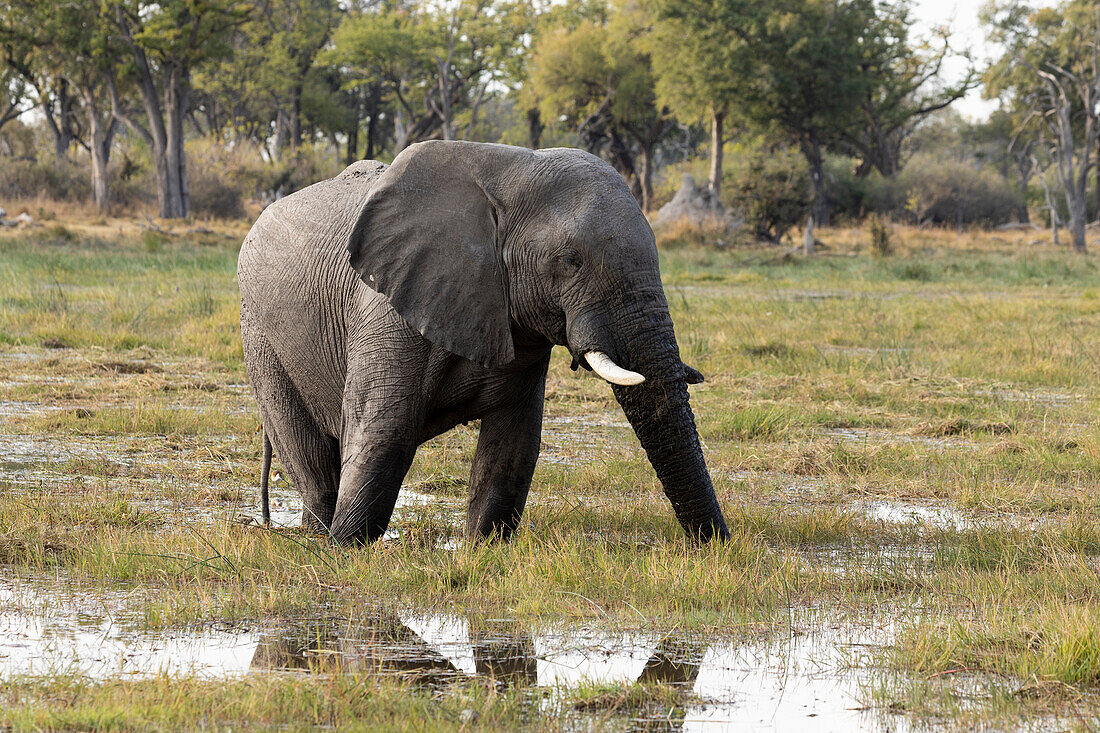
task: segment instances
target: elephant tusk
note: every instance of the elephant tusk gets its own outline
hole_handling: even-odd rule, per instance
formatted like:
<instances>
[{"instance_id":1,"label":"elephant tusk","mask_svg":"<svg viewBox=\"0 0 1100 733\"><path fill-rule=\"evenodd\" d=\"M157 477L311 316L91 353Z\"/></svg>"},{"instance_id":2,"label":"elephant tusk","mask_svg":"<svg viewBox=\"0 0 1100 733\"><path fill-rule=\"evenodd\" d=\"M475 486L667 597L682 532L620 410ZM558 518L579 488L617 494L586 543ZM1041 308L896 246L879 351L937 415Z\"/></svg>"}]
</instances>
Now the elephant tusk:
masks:
<instances>
[{"instance_id":1,"label":"elephant tusk","mask_svg":"<svg viewBox=\"0 0 1100 733\"><path fill-rule=\"evenodd\" d=\"M602 352L595 351L585 353L585 358L595 373L612 384L623 386L631 386L640 384L645 381L645 377L641 374L624 369L615 363L612 359Z\"/></svg>"}]
</instances>

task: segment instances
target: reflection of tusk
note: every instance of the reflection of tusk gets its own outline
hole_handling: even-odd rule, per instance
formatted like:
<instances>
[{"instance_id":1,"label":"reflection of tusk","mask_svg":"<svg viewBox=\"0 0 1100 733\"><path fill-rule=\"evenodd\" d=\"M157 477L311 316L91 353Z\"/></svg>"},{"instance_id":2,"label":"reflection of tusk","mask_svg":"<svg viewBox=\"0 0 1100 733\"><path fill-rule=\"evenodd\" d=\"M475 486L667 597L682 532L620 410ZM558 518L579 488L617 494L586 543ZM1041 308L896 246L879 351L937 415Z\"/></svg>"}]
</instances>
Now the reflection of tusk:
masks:
<instances>
[{"instance_id":1,"label":"reflection of tusk","mask_svg":"<svg viewBox=\"0 0 1100 733\"><path fill-rule=\"evenodd\" d=\"M645 381L645 377L641 374L624 369L616 364L610 357L600 351L592 351L585 354L585 359L591 367L600 377L613 384L624 386L631 386L639 384Z\"/></svg>"}]
</instances>

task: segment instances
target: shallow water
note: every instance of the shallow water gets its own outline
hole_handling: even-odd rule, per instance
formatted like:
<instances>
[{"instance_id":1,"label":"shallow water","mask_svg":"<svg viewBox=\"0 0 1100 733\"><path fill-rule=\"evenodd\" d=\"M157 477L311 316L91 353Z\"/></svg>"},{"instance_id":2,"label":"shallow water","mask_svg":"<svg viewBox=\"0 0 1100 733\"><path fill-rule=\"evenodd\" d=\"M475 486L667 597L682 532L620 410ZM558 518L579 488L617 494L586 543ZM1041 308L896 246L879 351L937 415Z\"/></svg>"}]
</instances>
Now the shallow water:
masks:
<instances>
[{"instance_id":1,"label":"shallow water","mask_svg":"<svg viewBox=\"0 0 1100 733\"><path fill-rule=\"evenodd\" d=\"M825 435L845 443L880 445L899 444L925 447L941 450L966 449L976 449L981 446L975 441L956 437L938 437L903 435L883 430L876 430L861 428L835 428L824 431Z\"/></svg>"},{"instance_id":2,"label":"shallow water","mask_svg":"<svg viewBox=\"0 0 1100 733\"><path fill-rule=\"evenodd\" d=\"M820 614L800 614L790 628L746 638L708 635L665 635L649 630L587 625L531 628L504 618L478 622L459 615L407 608L380 608L355 619L322 618L249 624L228 628L145 630L135 618L141 599L118 592L79 593L62 585L0 577L0 681L19 675L73 674L96 679L164 674L218 678L271 673L330 673L338 671L400 676L419 684L437 686L459 678L485 678L497 685L546 690L550 695L585 684L665 683L690 694L681 722L683 730L789 730L796 726L812 726L813 730L878 730L887 722L894 731L906 727L906 718L866 708L864 687L882 673L868 666L872 646L889 641L889 619L829 620Z\"/></svg>"},{"instance_id":3,"label":"shallow water","mask_svg":"<svg viewBox=\"0 0 1100 733\"><path fill-rule=\"evenodd\" d=\"M875 500L860 503L858 507L864 511L868 517L885 523L922 525L935 529L944 529L961 530L978 527L990 519L967 513L947 506L916 504L893 500Z\"/></svg>"},{"instance_id":4,"label":"shallow water","mask_svg":"<svg viewBox=\"0 0 1100 733\"><path fill-rule=\"evenodd\" d=\"M126 605L118 595L97 597L70 594L57 587L49 595L21 582L0 579L0 680L19 675L35 676L69 674L95 678L118 677L145 677L160 673L215 677L248 672L260 634L249 631L222 632L211 630L146 633L131 627Z\"/></svg>"}]
</instances>

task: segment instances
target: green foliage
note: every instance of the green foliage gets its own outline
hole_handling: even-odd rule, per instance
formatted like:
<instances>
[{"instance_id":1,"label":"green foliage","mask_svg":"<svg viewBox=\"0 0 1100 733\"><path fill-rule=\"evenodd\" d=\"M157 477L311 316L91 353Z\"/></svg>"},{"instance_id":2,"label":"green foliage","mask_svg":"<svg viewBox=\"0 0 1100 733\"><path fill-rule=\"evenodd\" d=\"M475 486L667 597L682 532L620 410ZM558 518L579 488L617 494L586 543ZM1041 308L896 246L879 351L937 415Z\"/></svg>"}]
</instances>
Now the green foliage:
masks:
<instances>
[{"instance_id":1,"label":"green foliage","mask_svg":"<svg viewBox=\"0 0 1100 733\"><path fill-rule=\"evenodd\" d=\"M790 150L800 151L809 167L815 199L856 218L869 209L913 209L908 218L944 221L943 208L916 182L907 190L890 179L906 156L948 146L966 165L995 167L1002 178L1028 177L1021 167L1039 147L1010 151L1027 81L1019 66L1002 60L987 76L990 91L1013 102L1010 112L982 127L961 122L913 125L961 88L943 83L933 71L950 55L936 32L930 40L911 33L912 6L865 0L782 0L770 4L736 0L575 0L551 4L521 0L483 0L341 3L336 0L164 0L76 0L64 4L9 0L0 4L0 196L84 201L96 190L86 177L93 126L115 162L106 165L110 201L122 207L151 203L169 156L157 141L157 126L182 125L190 199L196 216L241 217L246 201L263 192L291 193L366 155L387 161L412 142L437 137L587 148L607 159L626 177L646 205L658 203L651 184L658 168L698 155L702 131L695 126L713 118L725 125L726 138L758 135L783 148L783 161L742 162L733 196L747 205L763 236L778 238L801 203L789 194L796 181L780 174ZM1088 4L1075 0L1063 8L1032 12L1016 2L990 12L996 30L1015 52L1036 40L1028 60L1071 58L1070 35L1059 22L1068 14L1083 23ZM60 144L54 169L40 155L60 120L66 120L80 143ZM37 104L43 116L3 124L6 107ZM165 106L186 92L187 108L148 115L149 104ZM1004 220L981 206L964 221ZM700 164L696 180L708 177Z\"/></svg>"},{"instance_id":2,"label":"green foliage","mask_svg":"<svg viewBox=\"0 0 1100 733\"><path fill-rule=\"evenodd\" d=\"M873 255L880 257L885 257L891 255L894 250L894 246L887 221L884 217L877 213L872 213L867 218L867 225L871 240L871 247Z\"/></svg>"},{"instance_id":3,"label":"green foliage","mask_svg":"<svg viewBox=\"0 0 1100 733\"><path fill-rule=\"evenodd\" d=\"M530 84L543 118L559 120L578 132L585 146L594 151L607 147L612 162L624 176L633 179L641 195L643 207L648 209L652 199L652 159L655 146L673 127L667 108L657 104L654 72L645 46L636 40L644 31L646 16L628 4L613 13L610 21L582 19L573 26L545 31L533 47L530 64ZM623 140L633 141L641 159L637 171L634 159Z\"/></svg>"},{"instance_id":4,"label":"green foliage","mask_svg":"<svg viewBox=\"0 0 1100 733\"><path fill-rule=\"evenodd\" d=\"M994 225L1010 220L1021 205L1018 189L994 170L928 153L923 153L915 156L895 179L884 179L881 185L870 192L868 199L869 208L883 212L891 212L900 218L919 224L929 223L951 225L981 224Z\"/></svg>"},{"instance_id":5,"label":"green foliage","mask_svg":"<svg viewBox=\"0 0 1100 733\"><path fill-rule=\"evenodd\" d=\"M141 238L143 246L146 252L153 254L160 252L164 245L166 239L159 233L150 229L142 230Z\"/></svg>"},{"instance_id":6,"label":"green foliage","mask_svg":"<svg viewBox=\"0 0 1100 733\"><path fill-rule=\"evenodd\" d=\"M746 224L757 237L778 243L790 229L804 219L810 204L810 176L805 162L796 150L783 146L768 145L758 140L743 146L736 146L733 163L729 166L726 178L726 188L730 204L744 216Z\"/></svg>"}]
</instances>

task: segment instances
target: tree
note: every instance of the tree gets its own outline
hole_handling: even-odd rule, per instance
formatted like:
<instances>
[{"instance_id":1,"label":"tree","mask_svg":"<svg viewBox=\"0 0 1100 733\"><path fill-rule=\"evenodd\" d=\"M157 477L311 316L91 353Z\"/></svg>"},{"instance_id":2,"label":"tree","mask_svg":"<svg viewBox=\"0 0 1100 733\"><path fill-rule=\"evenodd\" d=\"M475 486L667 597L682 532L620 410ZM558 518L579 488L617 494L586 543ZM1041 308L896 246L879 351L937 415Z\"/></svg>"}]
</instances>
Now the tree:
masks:
<instances>
[{"instance_id":1,"label":"tree","mask_svg":"<svg viewBox=\"0 0 1100 733\"><path fill-rule=\"evenodd\" d=\"M724 148L727 120L744 91L744 85L751 73L751 56L744 39L718 24L708 22L711 16L706 6L680 0L657 0L654 4L655 23L646 44L653 56L657 76L656 90L659 103L667 106L682 120L707 120L710 128L710 162L708 180L708 192L712 206L720 206Z\"/></svg>"},{"instance_id":2,"label":"tree","mask_svg":"<svg viewBox=\"0 0 1100 733\"><path fill-rule=\"evenodd\" d=\"M679 105L689 110L709 98L737 100L734 110L745 122L783 137L797 145L809 165L813 204L806 235L807 252L813 249L812 224L827 222L829 210L824 167L825 151L849 152L854 146L862 150L870 166L896 170L895 144L909 124L961 93L958 88L926 92L947 50L929 55L916 52L908 38L908 5L894 7L871 0L779 0L763 4L748 0L658 0L659 17L687 39L682 63L679 52L667 62L682 64L686 70L669 70L669 85L684 85L687 92L666 92L672 98L683 97ZM685 76L700 79L695 87ZM718 68L706 69L708 59Z\"/></svg>"},{"instance_id":3,"label":"tree","mask_svg":"<svg viewBox=\"0 0 1100 733\"><path fill-rule=\"evenodd\" d=\"M1013 2L987 9L983 18L991 30L991 36L1006 48L1004 55L987 73L987 92L992 96L1006 97L1027 111L1020 128L1032 126L1049 150L1069 215L1069 225L1075 251L1085 253L1089 176L1096 164L1093 154L1100 142L1100 6L1089 0L1071 0L1057 7L1034 11L1025 3Z\"/></svg>"},{"instance_id":4,"label":"tree","mask_svg":"<svg viewBox=\"0 0 1100 733\"><path fill-rule=\"evenodd\" d=\"M60 163L68 162L68 153L74 141L79 141L82 135L79 125L77 111L78 100L72 93L67 79L62 75L57 75L43 56L45 49L56 49L59 45L47 29L53 28L65 35L72 35L73 29L62 27L62 16L55 6L47 4L30 4L24 0L12 0L0 4L0 64L21 79L24 97L33 98L33 105L40 110L53 138L55 158ZM74 15L81 14L83 6L74 6Z\"/></svg>"},{"instance_id":5,"label":"tree","mask_svg":"<svg viewBox=\"0 0 1100 733\"><path fill-rule=\"evenodd\" d=\"M862 73L868 77L859 104L862 122L842 132L841 149L860 159L856 175L865 176L875 169L885 176L894 176L902 167L902 145L919 123L929 115L946 108L977 85L978 75L965 53L957 56L967 63L967 71L961 80L952 84L943 84L939 77L945 61L956 56L949 45L949 29L935 28L931 38L913 39L910 32L913 24L911 2L903 1L893 4L880 3L869 17L863 45Z\"/></svg>"},{"instance_id":6,"label":"tree","mask_svg":"<svg viewBox=\"0 0 1100 733\"><path fill-rule=\"evenodd\" d=\"M523 21L524 3L501 0L460 0L456 2L430 2L411 8L385 6L348 15L335 32L333 47L323 58L346 78L344 89L367 88L375 106L382 102L391 106L394 129L394 148L397 152L411 143L431 138L454 139L470 132L485 101L494 94L509 65L521 49L526 26Z\"/></svg>"},{"instance_id":7,"label":"tree","mask_svg":"<svg viewBox=\"0 0 1100 733\"><path fill-rule=\"evenodd\" d=\"M428 42L417 18L405 11L383 7L370 11L353 13L345 17L334 33L333 48L323 54L323 62L334 66L343 76L345 90L358 90L374 102L375 109L370 115L367 147L374 148L373 130L382 104L392 104L404 113L395 144L395 151L402 149L409 143L429 135L438 122L435 112L414 106L416 89L427 76L430 59L426 47Z\"/></svg>"},{"instance_id":8,"label":"tree","mask_svg":"<svg viewBox=\"0 0 1100 733\"><path fill-rule=\"evenodd\" d=\"M275 151L280 154L286 147L296 151L302 140L302 106L306 84L322 50L329 41L338 21L338 5L336 0L262 0L242 31L248 42L243 51L246 56L259 56L259 63L252 65L268 94L272 96L276 106L275 135Z\"/></svg>"},{"instance_id":9,"label":"tree","mask_svg":"<svg viewBox=\"0 0 1100 733\"><path fill-rule=\"evenodd\" d=\"M232 30L247 19L250 7L237 0L103 0L101 8L112 35L127 52L127 66L118 65L108 78L113 114L143 140L152 152L156 173L160 216L167 218L187 217L190 209L184 145L184 121L188 110L192 70L204 60L229 51L228 41ZM144 124L124 93L130 88L136 89L145 118Z\"/></svg>"},{"instance_id":10,"label":"tree","mask_svg":"<svg viewBox=\"0 0 1100 733\"><path fill-rule=\"evenodd\" d=\"M654 77L648 53L637 40L640 34L638 19L619 12L609 24L587 19L573 28L544 33L532 50L530 82L544 118L561 120L577 131L586 147L594 152L603 150L623 176L634 182L639 200L644 210L648 210L653 199L652 182L655 147L672 128L673 122L669 108L657 104Z\"/></svg>"},{"instance_id":11,"label":"tree","mask_svg":"<svg viewBox=\"0 0 1100 733\"><path fill-rule=\"evenodd\" d=\"M1030 222L1027 204L1030 182L1038 171L1036 154L1039 138L1032 126L1021 124L1026 114L1021 115L1021 111L1003 107L992 113L986 121L974 125L965 137L965 143L972 149L979 160L993 166L1007 178L1015 180L1021 203L1016 215L1018 222L1026 223Z\"/></svg>"},{"instance_id":12,"label":"tree","mask_svg":"<svg viewBox=\"0 0 1100 733\"><path fill-rule=\"evenodd\" d=\"M873 0L781 0L765 4L742 0L668 0L664 15L682 23L689 34L724 40L738 50L727 72L734 77L741 102L737 112L762 129L771 129L797 144L809 165L813 194L812 212L807 227L806 247L809 253L813 248L812 223L826 223L828 216L824 167L824 151L835 146L860 122L860 102L868 97L874 81L865 68L865 53L870 41L867 31L874 26L876 8Z\"/></svg>"},{"instance_id":13,"label":"tree","mask_svg":"<svg viewBox=\"0 0 1100 733\"><path fill-rule=\"evenodd\" d=\"M74 90L86 123L86 135L75 134L72 122L63 118L55 120L52 113L47 114L58 148L58 158L65 159L68 146L74 139L88 150L91 160L91 178L95 204L101 211L109 208L108 167L111 149L117 125L107 101L108 80L112 72L112 60L119 51L107 31L99 2L74 2L61 6L29 0L15 0L7 5L1 33L5 40L9 66L15 69L37 89L41 99L43 88L59 89L59 106L65 116L78 109L68 98L69 90Z\"/></svg>"},{"instance_id":14,"label":"tree","mask_svg":"<svg viewBox=\"0 0 1100 733\"><path fill-rule=\"evenodd\" d=\"M27 86L24 79L8 67L1 67L0 72L0 129L10 122L22 116L29 108L27 101Z\"/></svg>"}]
</instances>

